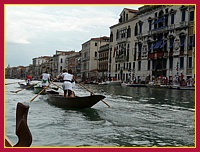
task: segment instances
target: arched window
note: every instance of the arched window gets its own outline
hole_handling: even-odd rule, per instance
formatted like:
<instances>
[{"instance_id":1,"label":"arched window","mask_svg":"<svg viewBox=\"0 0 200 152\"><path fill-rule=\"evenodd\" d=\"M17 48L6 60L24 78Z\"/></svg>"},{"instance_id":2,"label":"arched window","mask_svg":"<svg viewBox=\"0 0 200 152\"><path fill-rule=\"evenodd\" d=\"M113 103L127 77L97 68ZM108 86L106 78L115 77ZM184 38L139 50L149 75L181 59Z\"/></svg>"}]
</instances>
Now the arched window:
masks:
<instances>
[{"instance_id":1,"label":"arched window","mask_svg":"<svg viewBox=\"0 0 200 152\"><path fill-rule=\"evenodd\" d=\"M127 37L131 37L131 30L130 26L128 26L127 33Z\"/></svg>"},{"instance_id":2,"label":"arched window","mask_svg":"<svg viewBox=\"0 0 200 152\"><path fill-rule=\"evenodd\" d=\"M110 36L110 42L113 42L113 33L111 31Z\"/></svg>"},{"instance_id":3,"label":"arched window","mask_svg":"<svg viewBox=\"0 0 200 152\"><path fill-rule=\"evenodd\" d=\"M171 17L171 24L174 24L175 15L175 11L173 9L170 11Z\"/></svg>"},{"instance_id":4,"label":"arched window","mask_svg":"<svg viewBox=\"0 0 200 152\"><path fill-rule=\"evenodd\" d=\"M135 29L135 36L139 35L138 34L138 26L136 22Z\"/></svg>"},{"instance_id":5,"label":"arched window","mask_svg":"<svg viewBox=\"0 0 200 152\"><path fill-rule=\"evenodd\" d=\"M142 28L143 22L141 21L139 21L139 31L140 35L142 32Z\"/></svg>"},{"instance_id":6,"label":"arched window","mask_svg":"<svg viewBox=\"0 0 200 152\"><path fill-rule=\"evenodd\" d=\"M117 30L116 36L116 40L118 40L119 36L119 31Z\"/></svg>"},{"instance_id":7,"label":"arched window","mask_svg":"<svg viewBox=\"0 0 200 152\"><path fill-rule=\"evenodd\" d=\"M60 63L63 63L63 59L61 57Z\"/></svg>"},{"instance_id":8,"label":"arched window","mask_svg":"<svg viewBox=\"0 0 200 152\"><path fill-rule=\"evenodd\" d=\"M60 74L62 71L62 66L60 66Z\"/></svg>"}]
</instances>

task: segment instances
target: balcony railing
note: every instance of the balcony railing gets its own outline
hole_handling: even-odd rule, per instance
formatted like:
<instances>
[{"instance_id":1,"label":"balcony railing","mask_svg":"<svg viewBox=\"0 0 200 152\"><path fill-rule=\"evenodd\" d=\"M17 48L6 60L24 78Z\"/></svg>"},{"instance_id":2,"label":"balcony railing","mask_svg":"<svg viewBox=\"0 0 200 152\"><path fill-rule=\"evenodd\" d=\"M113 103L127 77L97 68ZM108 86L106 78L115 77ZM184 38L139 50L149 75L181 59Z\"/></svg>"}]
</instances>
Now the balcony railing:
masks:
<instances>
[{"instance_id":1,"label":"balcony railing","mask_svg":"<svg viewBox=\"0 0 200 152\"><path fill-rule=\"evenodd\" d=\"M117 43L122 43L127 41L127 38L119 38L118 40L117 38Z\"/></svg>"},{"instance_id":2,"label":"balcony railing","mask_svg":"<svg viewBox=\"0 0 200 152\"><path fill-rule=\"evenodd\" d=\"M128 56L120 55L121 56L116 56L115 61L118 62L123 62L128 61Z\"/></svg>"}]
</instances>

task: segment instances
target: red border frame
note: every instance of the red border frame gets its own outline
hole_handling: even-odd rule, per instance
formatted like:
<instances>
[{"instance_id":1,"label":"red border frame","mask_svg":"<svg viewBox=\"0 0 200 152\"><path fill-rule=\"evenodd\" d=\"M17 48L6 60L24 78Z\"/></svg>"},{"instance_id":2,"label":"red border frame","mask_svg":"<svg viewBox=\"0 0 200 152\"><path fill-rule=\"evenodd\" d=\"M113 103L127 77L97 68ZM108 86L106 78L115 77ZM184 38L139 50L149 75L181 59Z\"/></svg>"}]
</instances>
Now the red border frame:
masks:
<instances>
[{"instance_id":1,"label":"red border frame","mask_svg":"<svg viewBox=\"0 0 200 152\"><path fill-rule=\"evenodd\" d=\"M185 147L181 148L118 148L120 147L112 148L99 148L101 147L93 148L40 148L4 148L4 124L3 126L1 122L0 129L1 130L0 137L0 151L14 152L19 151L43 151L49 151L47 152L56 151L62 152L71 151L82 152L86 150L91 152L95 150L102 151L100 152L111 151L116 151L120 152L127 151L131 151L138 152L145 151L149 152L149 151L176 152L186 152L190 151L195 152L200 151L198 144L198 126L197 122L198 114L197 107L196 109L196 148L189 148ZM144 2L140 0L136 1L130 0L126 0L121 1L112 0L108 1L104 0L99 1L85 0L78 0L76 3L73 1L62 2L65 0L51 0L47 1L35 0L1 0L0 3L0 33L1 53L1 57L4 57L4 8L4 4L147 4L145 0ZM198 11L198 3L193 0L188 1L184 0L178 2L180 3L173 3L176 1L171 0L167 2L168 5L169 4L196 4L196 27L198 27L199 14ZM4 123L4 87L2 89L1 95L0 118ZM0 61L0 71L2 72L0 80L1 87L2 86L4 86L4 59ZM151 0L149 4L165 4L167 3L163 0ZM198 64L197 56L198 58L200 52L196 51L196 79L197 80L199 73L197 69L198 69ZM197 97L198 91L198 87L197 87L196 88L196 108L198 105ZM196 40L200 40L198 39L199 35L199 32L197 28L196 29ZM199 46L198 43L194 43L196 44L196 50L199 50ZM198 86L198 82L196 80L196 82L196 86Z\"/></svg>"}]
</instances>

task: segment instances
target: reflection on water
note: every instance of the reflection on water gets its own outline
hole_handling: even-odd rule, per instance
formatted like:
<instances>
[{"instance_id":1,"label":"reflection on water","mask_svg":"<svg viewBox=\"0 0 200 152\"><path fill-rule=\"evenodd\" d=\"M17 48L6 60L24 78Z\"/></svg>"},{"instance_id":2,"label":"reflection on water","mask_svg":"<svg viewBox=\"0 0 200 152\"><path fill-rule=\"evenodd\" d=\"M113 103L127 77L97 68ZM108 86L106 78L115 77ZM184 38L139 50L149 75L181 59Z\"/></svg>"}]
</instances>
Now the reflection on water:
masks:
<instances>
[{"instance_id":1,"label":"reflection on water","mask_svg":"<svg viewBox=\"0 0 200 152\"><path fill-rule=\"evenodd\" d=\"M194 146L195 141L194 122L195 109L194 106L194 91L188 90L173 90L161 88L147 88L143 87L139 88L135 87L107 86L93 85L84 85L90 90L96 94L101 94L107 97L103 100L108 103L111 107L110 109L101 101L91 108L87 109L79 110L62 109L48 104L45 100L45 96L39 95L30 106L28 120L29 127L33 136L33 141L32 146L138 146ZM15 133L15 111L17 102L27 102L35 96L32 91L25 90L16 94L9 92L11 91L19 89L17 84L6 86L6 135L15 143L17 140ZM78 96L83 96L88 95L91 93L77 85L75 91ZM8 80L8 82L18 81L16 80ZM62 89L58 91L62 94Z\"/></svg>"}]
</instances>

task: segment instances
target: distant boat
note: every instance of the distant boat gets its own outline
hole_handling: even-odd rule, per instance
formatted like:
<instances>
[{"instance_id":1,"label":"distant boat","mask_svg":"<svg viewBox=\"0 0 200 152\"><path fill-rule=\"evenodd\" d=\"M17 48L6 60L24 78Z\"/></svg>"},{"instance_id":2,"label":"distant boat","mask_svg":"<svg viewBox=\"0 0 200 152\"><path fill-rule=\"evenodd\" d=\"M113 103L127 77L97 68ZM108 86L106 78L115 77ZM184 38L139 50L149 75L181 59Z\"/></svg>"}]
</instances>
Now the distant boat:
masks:
<instances>
[{"instance_id":1,"label":"distant boat","mask_svg":"<svg viewBox=\"0 0 200 152\"><path fill-rule=\"evenodd\" d=\"M37 86L34 86L34 90L33 91L34 91L34 94L38 94L39 92L41 92L40 95L45 95L46 94L46 90L42 86L38 85ZM47 90L50 90L53 89L53 90L58 90L59 88L56 87L49 87ZM44 89L44 90L43 89ZM43 90L43 91L42 90ZM41 91L42 91L42 92Z\"/></svg>"},{"instance_id":2,"label":"distant boat","mask_svg":"<svg viewBox=\"0 0 200 152\"><path fill-rule=\"evenodd\" d=\"M32 84L28 85L27 84L18 82L18 83L20 87L20 88L29 90L33 90L34 89L34 85L36 84Z\"/></svg>"},{"instance_id":3,"label":"distant boat","mask_svg":"<svg viewBox=\"0 0 200 152\"><path fill-rule=\"evenodd\" d=\"M134 84L126 83L121 83L121 86L134 87L147 87L147 85L145 84L140 84L132 83Z\"/></svg>"},{"instance_id":4,"label":"distant boat","mask_svg":"<svg viewBox=\"0 0 200 152\"><path fill-rule=\"evenodd\" d=\"M190 86L186 86L174 85L170 85L169 88L171 89L184 90L195 90L195 87Z\"/></svg>"},{"instance_id":5,"label":"distant boat","mask_svg":"<svg viewBox=\"0 0 200 152\"><path fill-rule=\"evenodd\" d=\"M122 81L121 80L118 80L114 81L109 81L107 82L109 86L110 85L121 85Z\"/></svg>"}]
</instances>

